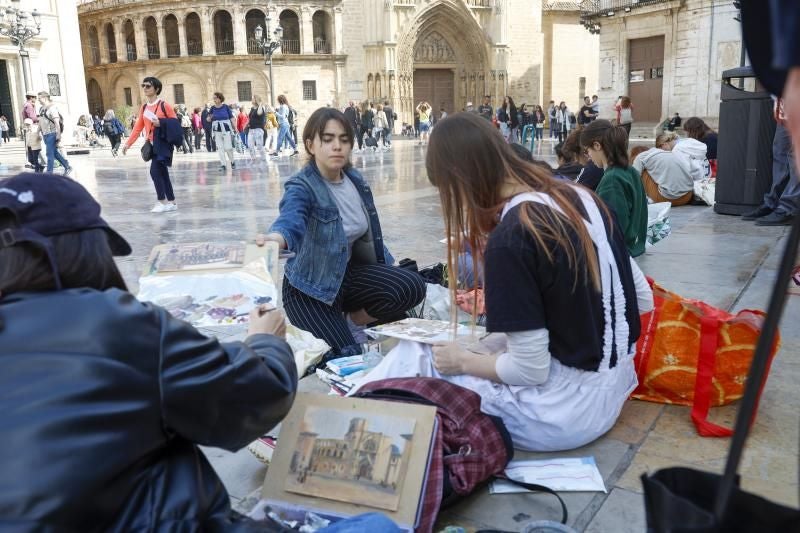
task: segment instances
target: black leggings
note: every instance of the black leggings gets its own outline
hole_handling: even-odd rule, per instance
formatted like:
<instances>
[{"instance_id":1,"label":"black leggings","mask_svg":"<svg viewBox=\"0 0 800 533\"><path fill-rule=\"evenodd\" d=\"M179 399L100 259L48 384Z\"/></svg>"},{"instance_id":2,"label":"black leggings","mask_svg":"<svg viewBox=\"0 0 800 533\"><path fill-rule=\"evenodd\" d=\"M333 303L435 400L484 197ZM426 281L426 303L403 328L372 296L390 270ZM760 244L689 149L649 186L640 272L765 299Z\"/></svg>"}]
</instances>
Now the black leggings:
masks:
<instances>
[{"instance_id":1,"label":"black leggings","mask_svg":"<svg viewBox=\"0 0 800 533\"><path fill-rule=\"evenodd\" d=\"M328 305L307 295L294 287L284 278L282 293L283 303L286 314L293 325L310 332L330 345L337 355L353 355L361 353L361 348L356 344L344 314L364 309L370 316L377 318L379 322L388 322L405 318L405 312L419 304L425 298L426 288L424 280L415 272L393 266L377 264L375 265L348 265L341 287L332 305Z\"/></svg>"}]
</instances>

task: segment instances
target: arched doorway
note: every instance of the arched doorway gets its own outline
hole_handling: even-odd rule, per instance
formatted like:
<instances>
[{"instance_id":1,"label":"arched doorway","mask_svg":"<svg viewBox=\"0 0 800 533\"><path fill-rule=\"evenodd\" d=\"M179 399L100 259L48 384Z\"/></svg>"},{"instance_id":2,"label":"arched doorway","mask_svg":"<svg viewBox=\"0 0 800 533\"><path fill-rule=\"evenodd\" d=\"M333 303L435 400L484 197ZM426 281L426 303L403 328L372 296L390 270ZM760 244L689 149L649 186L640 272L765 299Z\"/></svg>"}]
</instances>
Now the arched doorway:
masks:
<instances>
[{"instance_id":1,"label":"arched doorway","mask_svg":"<svg viewBox=\"0 0 800 533\"><path fill-rule=\"evenodd\" d=\"M232 55L234 52L234 41L232 21L230 13L224 10L219 10L214 15L213 19L214 29L215 47L217 55Z\"/></svg>"},{"instance_id":2,"label":"arched doorway","mask_svg":"<svg viewBox=\"0 0 800 533\"><path fill-rule=\"evenodd\" d=\"M266 20L264 12L258 9L252 9L246 13L245 20L245 26L246 30L248 54L262 54L260 44L255 38L255 27L260 26L263 32L266 32Z\"/></svg>"},{"instance_id":3,"label":"arched doorway","mask_svg":"<svg viewBox=\"0 0 800 533\"><path fill-rule=\"evenodd\" d=\"M331 38L332 33L331 18L325 11L321 11L314 12L312 19L312 23L314 50L314 54L331 54Z\"/></svg>"},{"instance_id":4,"label":"arched doorway","mask_svg":"<svg viewBox=\"0 0 800 533\"><path fill-rule=\"evenodd\" d=\"M105 113L101 88L95 79L91 78L87 85L87 92L89 112L93 115L97 114L101 116Z\"/></svg>"},{"instance_id":5,"label":"arched doorway","mask_svg":"<svg viewBox=\"0 0 800 533\"><path fill-rule=\"evenodd\" d=\"M163 30L165 34L165 40L167 51L167 57L171 58L180 57L181 53L180 46L180 40L178 30L178 22L176 16L171 13L164 18L164 26Z\"/></svg>"},{"instance_id":6,"label":"arched doorway","mask_svg":"<svg viewBox=\"0 0 800 533\"><path fill-rule=\"evenodd\" d=\"M198 13L193 12L188 14L185 20L186 41L187 54L191 56L198 56L203 54L202 37L201 23Z\"/></svg>"},{"instance_id":7,"label":"arched doorway","mask_svg":"<svg viewBox=\"0 0 800 533\"><path fill-rule=\"evenodd\" d=\"M93 65L100 65L100 54L98 33L95 26L91 26L88 31L88 37L91 56L91 60Z\"/></svg>"},{"instance_id":8,"label":"arched doorway","mask_svg":"<svg viewBox=\"0 0 800 533\"><path fill-rule=\"evenodd\" d=\"M109 55L109 63L116 63L118 59L117 55L116 44L116 40L114 28L112 24L108 23L106 26L105 30Z\"/></svg>"},{"instance_id":9,"label":"arched doorway","mask_svg":"<svg viewBox=\"0 0 800 533\"><path fill-rule=\"evenodd\" d=\"M397 49L397 73L401 81L395 99L395 108L404 111L403 121L410 121L414 109L421 100L427 101L433 108L437 117L442 106L449 113L462 109L467 101L479 102L479 95L486 94L478 81L485 78L492 66L490 59L488 39L480 26L463 2L442 1L423 9L399 37Z\"/></svg>"},{"instance_id":10,"label":"arched doorway","mask_svg":"<svg viewBox=\"0 0 800 533\"><path fill-rule=\"evenodd\" d=\"M287 9L281 12L279 18L280 24L283 29L283 36L281 50L282 54L300 54L300 38L299 19L297 14L293 11Z\"/></svg>"},{"instance_id":11,"label":"arched doorway","mask_svg":"<svg viewBox=\"0 0 800 533\"><path fill-rule=\"evenodd\" d=\"M136 43L135 38L135 30L132 22L129 18L123 25L123 31L125 38L126 56L128 61L136 61L137 59Z\"/></svg>"},{"instance_id":12,"label":"arched doorway","mask_svg":"<svg viewBox=\"0 0 800 533\"><path fill-rule=\"evenodd\" d=\"M160 58L160 51L157 27L157 24L155 18L151 16L144 21L146 42L148 54L148 59L156 59Z\"/></svg>"}]
</instances>

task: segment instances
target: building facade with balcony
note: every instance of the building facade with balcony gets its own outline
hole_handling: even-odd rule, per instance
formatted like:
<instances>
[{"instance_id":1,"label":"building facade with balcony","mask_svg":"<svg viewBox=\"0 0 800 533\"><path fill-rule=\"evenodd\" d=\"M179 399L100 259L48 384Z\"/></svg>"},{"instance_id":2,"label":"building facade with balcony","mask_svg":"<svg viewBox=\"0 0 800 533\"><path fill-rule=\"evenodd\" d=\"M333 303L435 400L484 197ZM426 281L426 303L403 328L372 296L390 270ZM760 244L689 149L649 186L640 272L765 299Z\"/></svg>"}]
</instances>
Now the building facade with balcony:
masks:
<instances>
[{"instance_id":1,"label":"building facade with balcony","mask_svg":"<svg viewBox=\"0 0 800 533\"><path fill-rule=\"evenodd\" d=\"M736 19L738 11L730 0L583 0L581 17L588 28L599 32L600 73L599 84L602 117L610 118L615 115L613 105L619 95L629 95L634 103L634 120L641 122L658 123L678 112L682 117L699 116L716 125L718 118L722 71L740 66L742 46L740 23Z\"/></svg>"},{"instance_id":2,"label":"building facade with balcony","mask_svg":"<svg viewBox=\"0 0 800 533\"><path fill-rule=\"evenodd\" d=\"M75 2L55 2L43 0L32 0L18 3L0 2L0 9L10 6L18 7L28 11L35 9L42 15L40 33L25 44L25 50L28 54L33 92L48 91L65 120L65 137L70 140L73 125L77 123L78 116L88 111L85 87L84 68L81 58L81 43L78 31L78 17ZM6 36L0 36L0 115L5 115L10 123L12 137L20 133L21 110L24 103L26 90L19 47Z\"/></svg>"},{"instance_id":3,"label":"building facade with balcony","mask_svg":"<svg viewBox=\"0 0 800 533\"><path fill-rule=\"evenodd\" d=\"M273 30L277 21L283 29L281 50L273 57L274 94L285 94L302 116L325 104L342 107L350 100L389 100L402 121L411 122L415 105L423 99L450 112L462 109L467 101L479 102L484 94L492 95L495 106L508 94L525 103L544 103L544 35L542 31L542 0L306 0L254 1L210 0L189 1L92 0L78 6L89 102L92 111L123 105L141 105L140 83L143 76L154 75L163 81L166 100L192 107L204 104L215 90L223 92L228 102L248 101L253 93L269 101L268 71L253 33L257 25L263 27L268 16ZM574 28L580 28L577 10L572 18Z\"/></svg>"}]
</instances>

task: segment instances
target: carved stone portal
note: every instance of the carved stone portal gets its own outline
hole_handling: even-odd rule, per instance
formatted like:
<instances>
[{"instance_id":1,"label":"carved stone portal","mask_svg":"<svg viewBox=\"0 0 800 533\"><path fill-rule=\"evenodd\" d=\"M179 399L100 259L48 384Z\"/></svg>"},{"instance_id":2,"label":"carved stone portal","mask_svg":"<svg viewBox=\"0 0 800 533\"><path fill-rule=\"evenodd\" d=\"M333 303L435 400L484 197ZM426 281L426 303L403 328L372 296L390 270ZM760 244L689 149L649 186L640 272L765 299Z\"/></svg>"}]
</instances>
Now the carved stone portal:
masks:
<instances>
[{"instance_id":1,"label":"carved stone portal","mask_svg":"<svg viewBox=\"0 0 800 533\"><path fill-rule=\"evenodd\" d=\"M450 45L444 37L437 32L432 32L416 44L414 52L414 61L422 63L456 63L456 57Z\"/></svg>"}]
</instances>

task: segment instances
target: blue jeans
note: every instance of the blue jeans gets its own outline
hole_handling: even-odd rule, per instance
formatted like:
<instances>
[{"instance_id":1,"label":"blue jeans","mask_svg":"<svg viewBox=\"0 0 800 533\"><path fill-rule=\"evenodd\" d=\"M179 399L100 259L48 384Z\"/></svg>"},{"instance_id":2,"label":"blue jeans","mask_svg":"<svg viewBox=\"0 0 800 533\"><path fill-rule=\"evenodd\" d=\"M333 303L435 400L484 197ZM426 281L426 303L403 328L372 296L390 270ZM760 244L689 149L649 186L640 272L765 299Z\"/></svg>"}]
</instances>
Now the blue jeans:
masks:
<instances>
[{"instance_id":1,"label":"blue jeans","mask_svg":"<svg viewBox=\"0 0 800 533\"><path fill-rule=\"evenodd\" d=\"M285 140L291 146L293 150L297 150L296 145L290 133L289 123L282 123L279 127L278 138L276 152L280 152L283 146Z\"/></svg>"},{"instance_id":2,"label":"blue jeans","mask_svg":"<svg viewBox=\"0 0 800 533\"><path fill-rule=\"evenodd\" d=\"M543 128L539 128L537 127L533 129L535 133L534 138L539 140L543 140Z\"/></svg>"},{"instance_id":3,"label":"blue jeans","mask_svg":"<svg viewBox=\"0 0 800 533\"><path fill-rule=\"evenodd\" d=\"M769 192L764 197L764 205L778 212L790 215L800 215L800 182L798 182L798 162L796 158L797 154L793 154L791 138L784 125L778 124L775 134L772 147L773 159L773 165L772 186Z\"/></svg>"},{"instance_id":4,"label":"blue jeans","mask_svg":"<svg viewBox=\"0 0 800 533\"><path fill-rule=\"evenodd\" d=\"M385 128L383 132L383 143L386 147L391 145L391 136L392 130L389 128Z\"/></svg>"},{"instance_id":5,"label":"blue jeans","mask_svg":"<svg viewBox=\"0 0 800 533\"><path fill-rule=\"evenodd\" d=\"M248 147L248 134L243 131L239 133L240 137L241 140L244 147Z\"/></svg>"},{"instance_id":6,"label":"blue jeans","mask_svg":"<svg viewBox=\"0 0 800 533\"><path fill-rule=\"evenodd\" d=\"M60 152L57 147L56 132L44 134L43 139L46 147L47 155L47 172L52 174L55 160L58 160L65 170L70 167L69 163L66 159Z\"/></svg>"},{"instance_id":7,"label":"blue jeans","mask_svg":"<svg viewBox=\"0 0 800 533\"><path fill-rule=\"evenodd\" d=\"M377 533L400 533L401 531L394 523L393 521L383 515L374 512L356 516L336 522L318 531L318 533L360 533L364 532Z\"/></svg>"}]
</instances>

